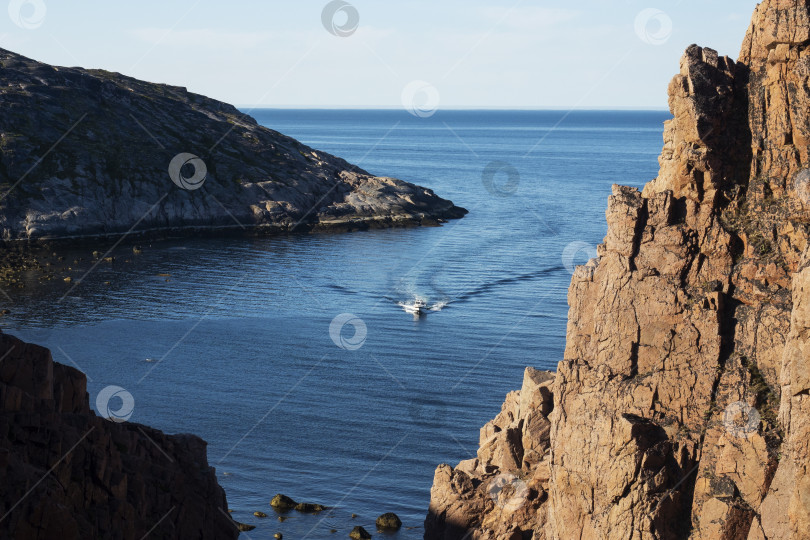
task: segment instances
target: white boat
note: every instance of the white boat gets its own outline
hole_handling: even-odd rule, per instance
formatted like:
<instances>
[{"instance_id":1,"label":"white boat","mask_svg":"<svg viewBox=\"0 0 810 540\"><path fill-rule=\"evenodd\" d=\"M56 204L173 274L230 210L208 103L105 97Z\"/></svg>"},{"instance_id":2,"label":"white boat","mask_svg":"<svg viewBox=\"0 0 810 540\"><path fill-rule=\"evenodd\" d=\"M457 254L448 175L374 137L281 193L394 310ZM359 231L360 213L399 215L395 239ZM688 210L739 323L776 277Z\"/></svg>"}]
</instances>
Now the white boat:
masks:
<instances>
[{"instance_id":1,"label":"white boat","mask_svg":"<svg viewBox=\"0 0 810 540\"><path fill-rule=\"evenodd\" d=\"M426 302L420 299L416 299L411 303L407 303L401 304L404 310L408 313L416 315L420 315L424 314L428 311L428 307Z\"/></svg>"}]
</instances>

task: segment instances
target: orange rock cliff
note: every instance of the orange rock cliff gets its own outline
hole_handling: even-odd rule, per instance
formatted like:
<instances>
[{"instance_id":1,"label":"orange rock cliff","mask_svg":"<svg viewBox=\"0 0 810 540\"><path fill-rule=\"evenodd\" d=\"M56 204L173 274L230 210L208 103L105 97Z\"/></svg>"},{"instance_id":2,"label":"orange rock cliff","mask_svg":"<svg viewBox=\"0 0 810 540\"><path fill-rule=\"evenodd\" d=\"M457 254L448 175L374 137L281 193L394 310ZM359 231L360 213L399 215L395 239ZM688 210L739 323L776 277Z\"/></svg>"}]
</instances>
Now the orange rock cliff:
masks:
<instances>
[{"instance_id":1,"label":"orange rock cliff","mask_svg":"<svg viewBox=\"0 0 810 540\"><path fill-rule=\"evenodd\" d=\"M810 538L810 110L810 0L766 0L757 7L737 62L695 45L688 48L668 91L672 119L665 124L659 176L640 191L615 185L606 210L608 232L595 260L577 269L570 287L566 351L555 375L528 369L521 390L508 395L499 416L482 428L479 455L453 468L445 464L436 469L425 538L434 539L732 539L762 540Z\"/></svg>"}]
</instances>

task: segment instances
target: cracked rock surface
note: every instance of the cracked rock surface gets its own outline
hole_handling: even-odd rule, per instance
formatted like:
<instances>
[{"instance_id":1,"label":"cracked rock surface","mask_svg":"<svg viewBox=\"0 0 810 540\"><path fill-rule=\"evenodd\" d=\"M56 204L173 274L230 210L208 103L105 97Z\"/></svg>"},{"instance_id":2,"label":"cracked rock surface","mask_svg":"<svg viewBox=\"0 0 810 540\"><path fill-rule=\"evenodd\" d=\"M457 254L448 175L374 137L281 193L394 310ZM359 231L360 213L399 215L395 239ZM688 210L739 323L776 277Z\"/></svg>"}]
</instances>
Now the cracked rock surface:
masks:
<instances>
[{"instance_id":1,"label":"cracked rock surface","mask_svg":"<svg viewBox=\"0 0 810 540\"><path fill-rule=\"evenodd\" d=\"M763 540L808 538L810 528L810 171L810 3L805 0L765 0L757 8L737 62L708 48L689 46L668 91L672 119L665 124L659 176L640 190L615 185L606 212L608 232L595 260L575 272L570 288L566 351L552 382L543 382L552 401L530 399L526 410L521 405L527 382L517 396L511 394L481 443L477 461L437 468L426 526L426 539L594 539L598 538ZM504 512L486 488L492 477L513 474L529 488L521 502ZM542 416L541 430L528 418Z\"/></svg>"}]
</instances>

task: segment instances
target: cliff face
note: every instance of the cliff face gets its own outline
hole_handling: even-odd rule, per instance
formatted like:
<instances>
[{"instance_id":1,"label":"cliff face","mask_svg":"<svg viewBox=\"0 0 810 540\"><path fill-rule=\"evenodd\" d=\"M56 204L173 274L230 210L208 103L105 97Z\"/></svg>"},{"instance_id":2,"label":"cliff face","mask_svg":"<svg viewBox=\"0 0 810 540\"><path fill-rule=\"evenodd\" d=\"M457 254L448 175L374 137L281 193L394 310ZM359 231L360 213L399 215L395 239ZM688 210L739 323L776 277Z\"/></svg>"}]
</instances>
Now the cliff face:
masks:
<instances>
[{"instance_id":1,"label":"cliff face","mask_svg":"<svg viewBox=\"0 0 810 540\"><path fill-rule=\"evenodd\" d=\"M192 435L167 435L146 426L114 422L97 417L89 408L85 376L73 368L54 363L47 350L0 333L0 537L25 540L58 538L68 540L94 538L137 540L143 538L186 538L207 539L236 538L239 530L227 513L226 498L206 457L206 442Z\"/></svg>"},{"instance_id":2,"label":"cliff face","mask_svg":"<svg viewBox=\"0 0 810 540\"><path fill-rule=\"evenodd\" d=\"M512 438L518 451L530 444L544 456L535 462L501 459L493 469L481 461L437 470L425 538L538 538L763 539L806 538L810 529L810 253L810 83L810 1L766 0L757 8L738 62L696 46L689 47L669 88L672 119L666 123L659 176L642 191L615 185L607 210L608 232L595 260L575 272L570 289L566 353L551 387L548 436L534 438L526 423L516 425L521 436ZM480 488L502 474L513 474L524 495L513 501L512 509L532 508L533 518L498 515L498 499ZM498 444L497 437L482 440L482 449ZM518 409L524 419L535 412Z\"/></svg>"},{"instance_id":3,"label":"cliff face","mask_svg":"<svg viewBox=\"0 0 810 540\"><path fill-rule=\"evenodd\" d=\"M0 238L8 240L112 235L132 231L178 232L184 229L227 229L272 232L318 228L350 228L422 224L463 216L467 212L429 190L396 179L376 177L334 156L320 152L262 126L233 106L171 86L149 83L102 70L55 67L0 49Z\"/></svg>"}]
</instances>

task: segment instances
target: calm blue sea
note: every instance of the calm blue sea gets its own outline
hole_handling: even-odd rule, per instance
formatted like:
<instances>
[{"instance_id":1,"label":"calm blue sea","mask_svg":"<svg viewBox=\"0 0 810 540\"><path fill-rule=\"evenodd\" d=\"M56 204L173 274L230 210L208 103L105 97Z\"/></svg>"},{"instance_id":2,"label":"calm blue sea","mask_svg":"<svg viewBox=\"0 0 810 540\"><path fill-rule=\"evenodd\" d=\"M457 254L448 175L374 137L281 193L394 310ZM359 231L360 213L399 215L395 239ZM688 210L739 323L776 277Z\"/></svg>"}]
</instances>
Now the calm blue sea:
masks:
<instances>
[{"instance_id":1,"label":"calm blue sea","mask_svg":"<svg viewBox=\"0 0 810 540\"><path fill-rule=\"evenodd\" d=\"M253 239L199 239L151 244L137 257L122 243L114 265L101 265L61 303L69 286L62 282L10 292L14 301L3 329L52 347L56 361L77 366L88 375L91 401L106 385L119 385L131 393L136 404L131 419L172 433L189 431L203 437L236 519L259 526L250 537L265 538L278 531L290 539L344 537L355 524L374 532L374 517L389 510L400 515L406 528L391 538L420 539L435 467L444 461L452 464L475 455L479 428L497 413L506 393L520 386L525 365L553 370L563 353L567 311L566 295L572 263L584 263L604 236L606 199L613 183L639 186L656 176L665 112L441 111L427 119L396 111L255 110L251 113L264 125L346 159L375 174L396 177L426 186L470 211L467 217L440 227ZM267 504L276 492L336 508L318 517L296 515L280 523ZM422 297L437 310L415 321L397 303ZM262 520L251 515L259 509L271 516Z\"/></svg>"}]
</instances>

